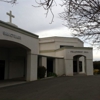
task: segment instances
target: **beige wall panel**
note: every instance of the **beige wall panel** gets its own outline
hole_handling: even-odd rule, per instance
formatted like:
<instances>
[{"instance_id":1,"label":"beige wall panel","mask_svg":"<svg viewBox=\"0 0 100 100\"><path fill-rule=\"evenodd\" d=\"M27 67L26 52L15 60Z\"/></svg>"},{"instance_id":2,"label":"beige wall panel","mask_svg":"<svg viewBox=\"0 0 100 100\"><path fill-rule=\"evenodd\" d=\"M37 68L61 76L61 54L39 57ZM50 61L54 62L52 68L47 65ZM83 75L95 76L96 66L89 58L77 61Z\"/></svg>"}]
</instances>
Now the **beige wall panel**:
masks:
<instances>
[{"instance_id":1,"label":"beige wall panel","mask_svg":"<svg viewBox=\"0 0 100 100\"><path fill-rule=\"evenodd\" d=\"M26 80L29 81L37 80L37 55L33 55L30 53L28 53L27 56L27 73Z\"/></svg>"},{"instance_id":2,"label":"beige wall panel","mask_svg":"<svg viewBox=\"0 0 100 100\"><path fill-rule=\"evenodd\" d=\"M64 59L58 59L58 76L64 75L65 73L65 68L64 63Z\"/></svg>"},{"instance_id":3,"label":"beige wall panel","mask_svg":"<svg viewBox=\"0 0 100 100\"><path fill-rule=\"evenodd\" d=\"M0 26L0 40L6 40L18 43L23 45L30 49L32 53L37 54L39 53L39 40L30 36L25 35L12 30L5 28ZM3 35L3 31L4 32L16 35L16 36L20 36L21 38L22 39L17 39L9 36Z\"/></svg>"},{"instance_id":4,"label":"beige wall panel","mask_svg":"<svg viewBox=\"0 0 100 100\"><path fill-rule=\"evenodd\" d=\"M85 48L81 49L77 49L73 48L74 49L66 49L65 59L71 59L75 56L77 55L81 55L86 56L87 59L93 59L92 49L83 49ZM77 53L78 50L80 53Z\"/></svg>"},{"instance_id":5,"label":"beige wall panel","mask_svg":"<svg viewBox=\"0 0 100 100\"><path fill-rule=\"evenodd\" d=\"M73 60L71 59L69 60L65 60L65 72L66 76L73 76Z\"/></svg>"},{"instance_id":6,"label":"beige wall panel","mask_svg":"<svg viewBox=\"0 0 100 100\"><path fill-rule=\"evenodd\" d=\"M86 64L87 68L86 66L86 74L89 75L93 75L93 61L89 59L87 59Z\"/></svg>"},{"instance_id":7,"label":"beige wall panel","mask_svg":"<svg viewBox=\"0 0 100 100\"><path fill-rule=\"evenodd\" d=\"M43 43L39 44L40 46L40 51L49 50L55 50L55 44L53 43Z\"/></svg>"},{"instance_id":8,"label":"beige wall panel","mask_svg":"<svg viewBox=\"0 0 100 100\"><path fill-rule=\"evenodd\" d=\"M55 52L42 52L44 53L39 53L42 55L55 57Z\"/></svg>"}]
</instances>

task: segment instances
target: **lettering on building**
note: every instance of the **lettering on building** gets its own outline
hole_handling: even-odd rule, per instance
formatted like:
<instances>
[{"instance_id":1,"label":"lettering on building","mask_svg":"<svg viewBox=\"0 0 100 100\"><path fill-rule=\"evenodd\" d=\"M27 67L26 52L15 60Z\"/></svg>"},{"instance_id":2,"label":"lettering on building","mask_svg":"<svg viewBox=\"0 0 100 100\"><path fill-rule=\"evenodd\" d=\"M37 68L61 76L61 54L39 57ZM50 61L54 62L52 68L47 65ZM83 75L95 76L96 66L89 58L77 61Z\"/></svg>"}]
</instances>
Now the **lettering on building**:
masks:
<instances>
[{"instance_id":1,"label":"lettering on building","mask_svg":"<svg viewBox=\"0 0 100 100\"><path fill-rule=\"evenodd\" d=\"M17 36L17 35L6 32L3 32L3 35L8 36L12 38L18 39L21 40L21 36Z\"/></svg>"},{"instance_id":2,"label":"lettering on building","mask_svg":"<svg viewBox=\"0 0 100 100\"><path fill-rule=\"evenodd\" d=\"M88 51L69 51L72 53L88 53Z\"/></svg>"}]
</instances>

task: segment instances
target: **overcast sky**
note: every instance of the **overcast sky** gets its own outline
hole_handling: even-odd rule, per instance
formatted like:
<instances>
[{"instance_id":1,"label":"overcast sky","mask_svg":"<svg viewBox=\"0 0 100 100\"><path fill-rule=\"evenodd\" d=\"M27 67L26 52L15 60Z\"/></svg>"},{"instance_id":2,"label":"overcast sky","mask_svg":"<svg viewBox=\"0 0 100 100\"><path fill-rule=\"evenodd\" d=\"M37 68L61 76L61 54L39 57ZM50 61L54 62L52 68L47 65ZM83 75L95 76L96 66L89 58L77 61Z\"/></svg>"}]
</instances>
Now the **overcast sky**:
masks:
<instances>
[{"instance_id":1,"label":"overcast sky","mask_svg":"<svg viewBox=\"0 0 100 100\"><path fill-rule=\"evenodd\" d=\"M12 22L18 26L18 27L31 32L35 34L39 35L39 37L44 37L55 36L70 37L71 35L71 30L70 30L66 27L62 25L63 23L63 21L59 18L58 13L62 12L63 10L64 9L60 6L59 5L61 0L57 1L58 2L56 7L54 7L53 11L55 16L54 17L54 21L51 25L50 23L52 18L52 16L50 12L47 17L45 15L46 11L42 8L35 8L31 5L36 5L35 2L35 0L18 0L17 3L18 4L12 5L8 3L2 2L0 2L0 20L7 22L9 21L9 17L5 14L11 10L13 15L16 17L12 19ZM100 58L100 54L99 50L94 50L93 52L93 56L94 60L99 60ZM85 43L85 46L90 46L90 45Z\"/></svg>"}]
</instances>

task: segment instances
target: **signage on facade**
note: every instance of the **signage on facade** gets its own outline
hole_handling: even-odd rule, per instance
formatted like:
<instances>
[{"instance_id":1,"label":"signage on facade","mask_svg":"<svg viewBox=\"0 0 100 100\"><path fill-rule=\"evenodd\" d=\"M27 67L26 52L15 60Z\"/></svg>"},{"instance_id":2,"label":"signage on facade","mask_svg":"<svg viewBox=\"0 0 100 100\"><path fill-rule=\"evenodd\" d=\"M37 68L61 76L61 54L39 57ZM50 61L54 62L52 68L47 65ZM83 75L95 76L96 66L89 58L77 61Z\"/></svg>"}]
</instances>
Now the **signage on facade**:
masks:
<instances>
[{"instance_id":1,"label":"signage on facade","mask_svg":"<svg viewBox=\"0 0 100 100\"><path fill-rule=\"evenodd\" d=\"M3 32L3 35L11 37L17 39L21 40L21 36L18 36L14 34L6 32Z\"/></svg>"},{"instance_id":2,"label":"signage on facade","mask_svg":"<svg viewBox=\"0 0 100 100\"><path fill-rule=\"evenodd\" d=\"M69 51L72 53L88 53L88 51Z\"/></svg>"}]
</instances>

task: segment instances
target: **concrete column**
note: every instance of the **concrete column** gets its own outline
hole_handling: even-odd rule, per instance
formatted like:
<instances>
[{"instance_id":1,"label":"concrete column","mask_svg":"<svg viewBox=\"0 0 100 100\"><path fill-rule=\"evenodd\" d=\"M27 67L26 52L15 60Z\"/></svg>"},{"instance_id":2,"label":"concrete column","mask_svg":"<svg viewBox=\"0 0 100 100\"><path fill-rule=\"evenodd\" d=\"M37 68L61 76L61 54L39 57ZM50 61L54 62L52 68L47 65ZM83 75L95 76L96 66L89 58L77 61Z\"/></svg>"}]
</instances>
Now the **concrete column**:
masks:
<instances>
[{"instance_id":1,"label":"concrete column","mask_svg":"<svg viewBox=\"0 0 100 100\"><path fill-rule=\"evenodd\" d=\"M32 52L28 52L27 55L27 74L26 72L27 76L26 74L26 80L29 81L37 80L37 55L34 55L30 53Z\"/></svg>"},{"instance_id":2,"label":"concrete column","mask_svg":"<svg viewBox=\"0 0 100 100\"><path fill-rule=\"evenodd\" d=\"M41 66L43 66L47 69L47 57L41 57ZM45 77L47 77L47 70L46 72Z\"/></svg>"},{"instance_id":3,"label":"concrete column","mask_svg":"<svg viewBox=\"0 0 100 100\"><path fill-rule=\"evenodd\" d=\"M83 58L82 61L82 73L85 73L85 59L86 58L82 57Z\"/></svg>"},{"instance_id":4,"label":"concrete column","mask_svg":"<svg viewBox=\"0 0 100 100\"><path fill-rule=\"evenodd\" d=\"M55 59L54 64L54 73L55 73L59 76L66 74L65 73L65 72L64 59Z\"/></svg>"},{"instance_id":5,"label":"concrete column","mask_svg":"<svg viewBox=\"0 0 100 100\"><path fill-rule=\"evenodd\" d=\"M47 57L39 57L39 67L43 66L47 69ZM46 72L45 77L47 77L47 70Z\"/></svg>"},{"instance_id":6,"label":"concrete column","mask_svg":"<svg viewBox=\"0 0 100 100\"><path fill-rule=\"evenodd\" d=\"M84 72L87 73L86 66L87 66L86 63L86 57L84 57Z\"/></svg>"},{"instance_id":7,"label":"concrete column","mask_svg":"<svg viewBox=\"0 0 100 100\"><path fill-rule=\"evenodd\" d=\"M93 60L91 59L86 59L86 74L89 75L93 75Z\"/></svg>"},{"instance_id":8,"label":"concrete column","mask_svg":"<svg viewBox=\"0 0 100 100\"><path fill-rule=\"evenodd\" d=\"M58 76L58 71L59 61L60 60L56 59L54 61L54 70L53 68L54 74L55 72Z\"/></svg>"},{"instance_id":9,"label":"concrete column","mask_svg":"<svg viewBox=\"0 0 100 100\"><path fill-rule=\"evenodd\" d=\"M47 70L47 58L45 57L41 57L41 66L44 66Z\"/></svg>"},{"instance_id":10,"label":"concrete column","mask_svg":"<svg viewBox=\"0 0 100 100\"><path fill-rule=\"evenodd\" d=\"M65 72L66 76L73 76L73 59L70 59L66 60L65 58Z\"/></svg>"}]
</instances>

